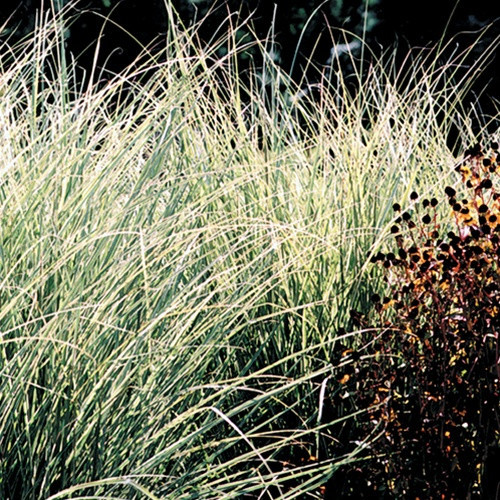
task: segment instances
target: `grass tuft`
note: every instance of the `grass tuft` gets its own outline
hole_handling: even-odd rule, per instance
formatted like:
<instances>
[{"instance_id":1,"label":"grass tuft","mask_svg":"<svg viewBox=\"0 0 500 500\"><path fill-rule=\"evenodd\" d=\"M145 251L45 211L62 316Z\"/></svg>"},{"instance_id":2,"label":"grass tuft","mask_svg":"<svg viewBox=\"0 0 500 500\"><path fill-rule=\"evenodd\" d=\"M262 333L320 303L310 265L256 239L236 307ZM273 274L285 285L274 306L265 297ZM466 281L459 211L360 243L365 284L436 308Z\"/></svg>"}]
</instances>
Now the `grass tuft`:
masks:
<instances>
[{"instance_id":1,"label":"grass tuft","mask_svg":"<svg viewBox=\"0 0 500 500\"><path fill-rule=\"evenodd\" d=\"M408 203L413 190L430 197L448 178L456 159L445 143L451 124L460 123L460 140L472 142L471 120L459 105L474 71L456 83L453 72L461 57L442 67L433 66L434 58L419 57L396 69L389 56L376 59L366 73L355 72L349 78L332 66L331 79L318 82L319 97L302 91L267 57L264 74L256 68L245 85L238 75L237 55L246 45L236 43L236 29L205 48L196 44L196 29L181 29L169 8L171 19L162 57L146 53L123 73L86 87L79 83L78 70L64 53L63 18L43 19L30 39L0 52L0 316L0 496L5 499L122 498L320 498L323 486L338 468L364 457L361 452L380 437L380 428L366 433L346 450L333 453L341 436L336 431L367 412L369 408L346 408L332 418L330 403L345 394L343 385L335 376L343 361L332 364L332 354L361 338L359 331L339 332L351 309L367 308L370 296L381 289L380 273L372 271L368 260L384 247L395 218L392 207L396 200ZM214 55L222 43L228 47L224 57Z\"/></svg>"}]
</instances>

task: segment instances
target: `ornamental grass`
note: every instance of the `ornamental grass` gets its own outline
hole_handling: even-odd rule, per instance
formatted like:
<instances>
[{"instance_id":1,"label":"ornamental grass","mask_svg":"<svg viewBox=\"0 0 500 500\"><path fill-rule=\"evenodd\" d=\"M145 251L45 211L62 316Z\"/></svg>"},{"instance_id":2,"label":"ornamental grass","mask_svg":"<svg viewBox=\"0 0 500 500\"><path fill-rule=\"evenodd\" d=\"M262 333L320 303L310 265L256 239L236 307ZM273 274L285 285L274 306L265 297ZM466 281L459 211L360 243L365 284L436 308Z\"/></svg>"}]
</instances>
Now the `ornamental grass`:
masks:
<instances>
[{"instance_id":1,"label":"ornamental grass","mask_svg":"<svg viewBox=\"0 0 500 500\"><path fill-rule=\"evenodd\" d=\"M438 228L432 198L426 207L415 200L395 215L391 205L418 190L422 197L451 182L456 155L447 138L457 129L459 142L470 143L478 133L463 103L478 70L495 50L493 45L472 66L466 66L467 50L445 59L441 49L412 51L401 65L390 51L377 55L365 47L363 64L351 54L352 72L346 76L336 60L312 82L294 83L271 57L273 40L241 40L234 18L205 46L198 40L197 27L183 28L167 1L168 27L161 53L148 51L119 75L94 65L86 76L65 49L64 34L74 20L69 7L54 18L40 16L35 32L19 45L2 44L0 55L0 496L4 500L123 499L322 498L343 469L366 464L373 480L395 494L412 486L404 475L405 458L394 443L409 441L405 425L414 430L424 417L433 420L418 441L432 443L429 461L444 454L458 465L442 478L446 486L459 469L462 484L483 480L482 468L471 480L462 467L465 454L475 453L473 474L496 433L488 398L497 382L483 371L492 364L497 324L494 248L498 241L491 218L498 213L493 176L475 151L462 167L472 184L472 195L456 195L451 206L441 199L436 208L452 210L459 228ZM385 293L384 273L399 295L377 305L382 324L338 333L352 310L368 311L371 295ZM240 79L238 55L250 46L261 54L263 63ZM391 257L381 255L394 224L400 243ZM358 366L373 387L358 379L359 395L349 394ZM479 132L484 136L499 115L485 117ZM335 32L332 36L341 44L349 34ZM434 296L443 298L440 308L430 308ZM413 289L403 294L405 275ZM415 422L405 408L418 410ZM381 270L369 262L377 254ZM438 230L438 237L420 235Z\"/></svg>"}]
</instances>

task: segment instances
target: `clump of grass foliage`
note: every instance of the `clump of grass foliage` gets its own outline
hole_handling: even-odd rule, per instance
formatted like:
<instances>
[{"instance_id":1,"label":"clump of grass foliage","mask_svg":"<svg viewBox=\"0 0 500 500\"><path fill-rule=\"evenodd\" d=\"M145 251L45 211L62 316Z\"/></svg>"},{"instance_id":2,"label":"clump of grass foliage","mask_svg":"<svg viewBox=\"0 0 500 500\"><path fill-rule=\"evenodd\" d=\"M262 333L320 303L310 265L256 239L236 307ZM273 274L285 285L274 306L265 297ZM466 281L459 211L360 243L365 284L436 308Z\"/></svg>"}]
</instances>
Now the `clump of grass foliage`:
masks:
<instances>
[{"instance_id":1,"label":"clump of grass foliage","mask_svg":"<svg viewBox=\"0 0 500 500\"><path fill-rule=\"evenodd\" d=\"M339 449L343 429L361 422L370 408L331 405L346 392L336 373L348 362L333 355L365 338L358 331L337 333L351 309L367 309L371 295L383 287L379 272L374 272L367 257L383 247L394 221L393 200L407 200L414 189L429 197L448 179L456 159L445 143L450 128L457 125L462 143L473 141L471 121L460 105L478 66L459 73L463 53L439 66L434 52L411 53L404 66L396 66L389 53L373 60L346 78L337 66L329 69L333 79L317 83L318 94L303 94L266 55L266 42L253 42L264 54L264 65L250 74L245 87L238 75L238 53L246 48L232 29L208 47L196 42L196 28L182 29L168 5L170 21L162 56L145 55L125 72L104 81L95 67L92 85L82 85L64 49L63 17L43 18L30 39L15 47L1 46L0 65L0 497L7 499L120 498L320 498L326 482L344 465L356 463L385 431L377 425ZM222 43L228 47L225 57L215 56Z\"/></svg>"}]
</instances>

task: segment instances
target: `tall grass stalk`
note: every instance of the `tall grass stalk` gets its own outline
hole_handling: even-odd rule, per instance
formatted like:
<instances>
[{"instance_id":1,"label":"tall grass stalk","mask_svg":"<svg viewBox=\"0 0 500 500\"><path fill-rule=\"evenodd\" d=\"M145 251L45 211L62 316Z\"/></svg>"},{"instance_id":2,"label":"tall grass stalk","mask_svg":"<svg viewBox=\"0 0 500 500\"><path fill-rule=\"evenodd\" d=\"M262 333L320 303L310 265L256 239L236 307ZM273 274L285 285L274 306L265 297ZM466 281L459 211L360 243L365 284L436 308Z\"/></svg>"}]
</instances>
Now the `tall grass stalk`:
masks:
<instances>
[{"instance_id":1,"label":"tall grass stalk","mask_svg":"<svg viewBox=\"0 0 500 500\"><path fill-rule=\"evenodd\" d=\"M360 309L381 283L367 271L367 257L383 245L393 216L390 207L417 186L420 193L432 192L448 175L455 159L446 146L446 129L457 121L463 142L472 141L470 121L459 105L471 76L456 86L451 71L460 60L438 69L424 59L398 70L388 58L376 59L367 73L348 80L332 67L336 80L319 82L319 99L304 94L267 58L265 82L257 69L246 87L238 77L237 54L246 47L236 44L234 30L210 46L198 46L195 29L180 29L170 9L171 22L162 57L146 55L121 74L86 88L64 52L62 18L42 19L32 37L19 46L1 48L0 69L0 496L5 499L122 498L320 498L320 488L340 465L353 460L377 433L354 445L350 454L337 456L328 451L337 438L333 430L356 414L337 412L333 418L325 409L331 397L343 388L332 376L331 354L342 344L349 345L357 333L336 334L352 308ZM227 43L227 55L218 58L216 48Z\"/></svg>"}]
</instances>

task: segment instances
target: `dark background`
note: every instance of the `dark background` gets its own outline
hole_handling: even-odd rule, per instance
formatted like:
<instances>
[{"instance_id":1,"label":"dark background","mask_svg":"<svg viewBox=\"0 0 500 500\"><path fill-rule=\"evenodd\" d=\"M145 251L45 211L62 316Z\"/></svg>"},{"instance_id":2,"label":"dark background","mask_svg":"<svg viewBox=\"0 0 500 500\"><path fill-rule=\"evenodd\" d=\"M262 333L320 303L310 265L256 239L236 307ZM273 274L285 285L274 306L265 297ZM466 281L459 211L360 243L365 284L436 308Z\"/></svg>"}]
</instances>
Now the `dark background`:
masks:
<instances>
[{"instance_id":1,"label":"dark background","mask_svg":"<svg viewBox=\"0 0 500 500\"><path fill-rule=\"evenodd\" d=\"M477 31L493 23L483 40L470 55L470 62L479 56L481 51L500 34L500 2L492 0L423 0L408 2L397 0L368 0L368 10L364 0L329 0L325 2L311 0L171 0L185 25L190 25L211 13L198 31L202 40L208 41L224 22L229 12L239 13L242 19L252 13L252 27L260 38L268 36L273 25L275 60L288 72L291 68L300 34L304 32L293 74L295 78L303 76L303 68L314 47L313 62L321 68L328 61L332 45L331 34L339 27L363 37L376 52L397 43L402 58L408 53L408 47L430 46L442 38L446 40L456 34L461 33L453 42L453 48L467 48L477 37ZM79 0L77 7L81 14L77 21L71 25L66 42L71 53L78 56L79 66L88 69L92 63L94 46L104 20L102 16L109 16L144 45L151 46L156 39L158 47L168 28L164 0ZM51 3L57 9L67 4L68 0L28 0L14 1L3 0L0 9L0 23L10 19L0 38L11 43L29 33L34 28L36 11L42 7L50 8ZM107 71L118 72L133 60L141 50L141 46L122 30L109 23L101 40L100 65L106 64ZM491 62L483 71L468 99L477 104L477 96L485 87L486 91L480 100L484 113L495 113L491 98L498 99L500 92L498 47ZM257 53L250 52L242 57L258 66ZM312 70L309 79L318 78ZM245 28L238 35L245 36ZM318 12L310 17L318 6ZM241 68L246 67L243 59Z\"/></svg>"}]
</instances>

